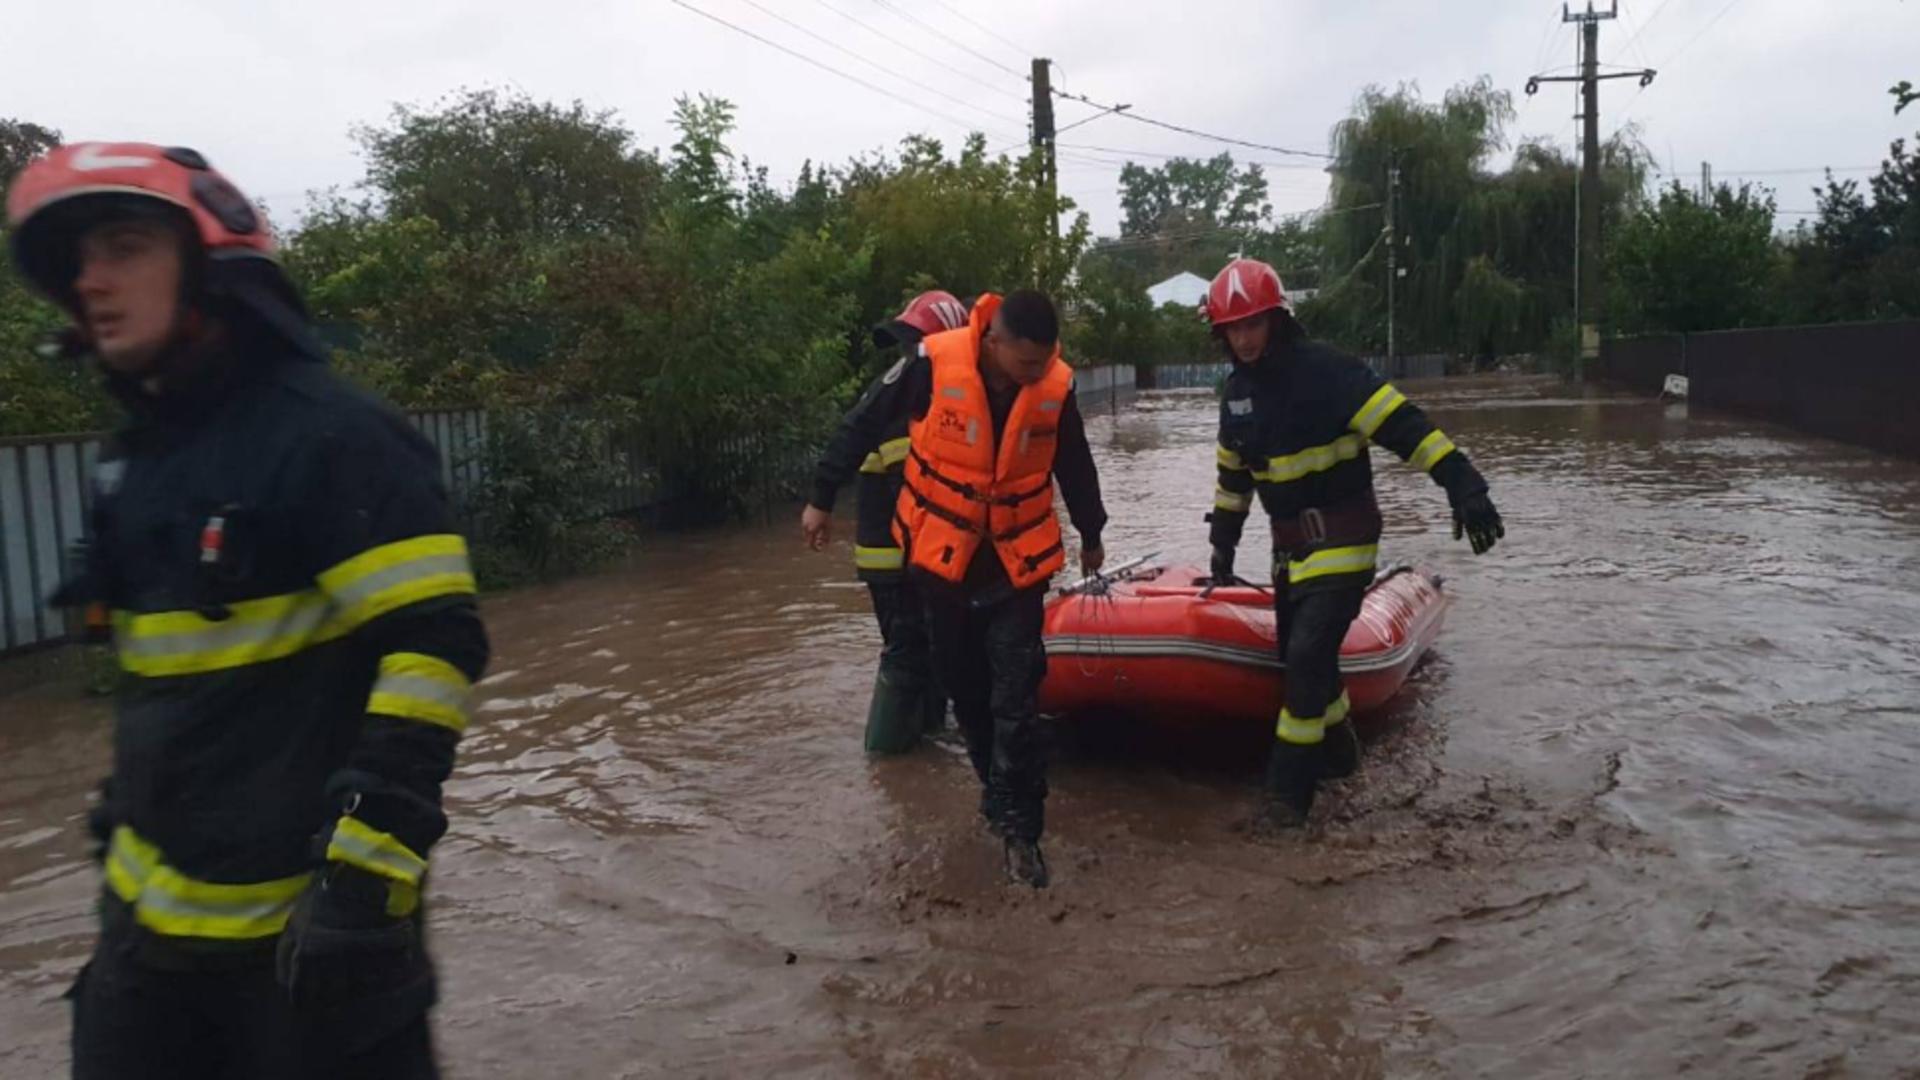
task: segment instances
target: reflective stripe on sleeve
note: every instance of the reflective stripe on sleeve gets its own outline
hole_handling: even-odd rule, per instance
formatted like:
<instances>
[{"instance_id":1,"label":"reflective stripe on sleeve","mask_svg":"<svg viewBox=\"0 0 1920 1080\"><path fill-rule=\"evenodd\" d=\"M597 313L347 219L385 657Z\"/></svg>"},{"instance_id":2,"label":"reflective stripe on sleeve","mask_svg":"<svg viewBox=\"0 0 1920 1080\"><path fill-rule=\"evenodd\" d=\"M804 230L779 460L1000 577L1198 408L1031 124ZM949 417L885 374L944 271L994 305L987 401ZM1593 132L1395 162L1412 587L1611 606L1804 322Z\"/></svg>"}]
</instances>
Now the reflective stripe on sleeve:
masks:
<instances>
[{"instance_id":1,"label":"reflective stripe on sleeve","mask_svg":"<svg viewBox=\"0 0 1920 1080\"><path fill-rule=\"evenodd\" d=\"M471 682L459 668L440 658L424 654L402 652L384 655L368 703L367 712L439 725L460 734L468 725Z\"/></svg>"},{"instance_id":2,"label":"reflective stripe on sleeve","mask_svg":"<svg viewBox=\"0 0 1920 1080\"><path fill-rule=\"evenodd\" d=\"M1371 438L1383 423L1406 402L1406 398L1391 384L1386 384L1374 393L1349 422L1349 428L1365 438Z\"/></svg>"},{"instance_id":3,"label":"reflective stripe on sleeve","mask_svg":"<svg viewBox=\"0 0 1920 1080\"><path fill-rule=\"evenodd\" d=\"M428 599L450 595L470 595L476 591L465 540L456 534L437 534L408 539L372 548L320 574L318 584L339 609L337 618L349 632L389 612Z\"/></svg>"},{"instance_id":4,"label":"reflective stripe on sleeve","mask_svg":"<svg viewBox=\"0 0 1920 1080\"><path fill-rule=\"evenodd\" d=\"M897 547L868 547L855 545L854 552L856 568L860 570L877 571L888 571L904 569L904 551Z\"/></svg>"},{"instance_id":5,"label":"reflective stripe on sleeve","mask_svg":"<svg viewBox=\"0 0 1920 1080\"><path fill-rule=\"evenodd\" d=\"M427 868L426 859L389 834L376 829L352 816L342 816L336 824L326 852L326 859L348 864L392 880L417 887Z\"/></svg>"},{"instance_id":6,"label":"reflective stripe on sleeve","mask_svg":"<svg viewBox=\"0 0 1920 1080\"><path fill-rule=\"evenodd\" d=\"M1408 460L1410 464L1424 472L1430 472L1441 460L1458 448L1443 432L1436 429L1423 439Z\"/></svg>"},{"instance_id":7,"label":"reflective stripe on sleeve","mask_svg":"<svg viewBox=\"0 0 1920 1080\"><path fill-rule=\"evenodd\" d=\"M1236 513L1250 513L1253 501L1253 492L1233 492L1217 485L1214 501L1214 507L1219 510Z\"/></svg>"}]
</instances>

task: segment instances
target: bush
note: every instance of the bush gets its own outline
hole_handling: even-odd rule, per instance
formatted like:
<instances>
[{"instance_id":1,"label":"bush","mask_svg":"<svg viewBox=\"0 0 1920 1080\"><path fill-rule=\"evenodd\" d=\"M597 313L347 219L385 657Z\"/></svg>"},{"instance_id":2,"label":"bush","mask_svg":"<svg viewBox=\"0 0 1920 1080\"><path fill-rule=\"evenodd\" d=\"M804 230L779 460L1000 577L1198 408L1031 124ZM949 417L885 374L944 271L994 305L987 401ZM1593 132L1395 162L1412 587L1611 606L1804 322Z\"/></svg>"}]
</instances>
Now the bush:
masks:
<instances>
[{"instance_id":1,"label":"bush","mask_svg":"<svg viewBox=\"0 0 1920 1080\"><path fill-rule=\"evenodd\" d=\"M614 449L615 425L606 419L551 408L500 410L490 416L480 457L480 480L467 500L477 544L476 563L483 585L497 587L566 574L600 565L621 554L632 542L632 530L609 515L615 491L630 480L624 456Z\"/></svg>"}]
</instances>

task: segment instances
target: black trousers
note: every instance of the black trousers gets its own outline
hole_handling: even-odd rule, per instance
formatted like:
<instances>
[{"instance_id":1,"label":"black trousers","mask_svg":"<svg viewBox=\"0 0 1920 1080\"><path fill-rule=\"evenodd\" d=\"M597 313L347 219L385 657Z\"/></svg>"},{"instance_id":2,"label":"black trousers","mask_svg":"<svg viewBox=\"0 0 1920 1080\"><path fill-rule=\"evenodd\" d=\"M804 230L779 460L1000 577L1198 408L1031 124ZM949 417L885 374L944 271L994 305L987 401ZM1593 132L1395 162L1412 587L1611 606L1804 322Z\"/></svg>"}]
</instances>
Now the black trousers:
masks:
<instances>
[{"instance_id":1,"label":"black trousers","mask_svg":"<svg viewBox=\"0 0 1920 1080\"><path fill-rule=\"evenodd\" d=\"M1282 741L1310 744L1319 742L1319 737L1306 737L1306 733L1324 726L1329 709L1345 691L1339 665L1339 651L1352 622L1358 617L1366 591L1364 587L1345 587L1297 592L1280 585L1274 589L1279 649L1286 668L1285 708L1303 737L1289 740L1283 732Z\"/></svg>"},{"instance_id":2,"label":"black trousers","mask_svg":"<svg viewBox=\"0 0 1920 1080\"><path fill-rule=\"evenodd\" d=\"M431 1080L438 1076L426 1009L409 1016L331 1014L319 1017L296 1009L275 979L271 949L257 955L221 957L218 964L155 967L140 956L139 931L123 924L106 928L94 954L68 995L75 1013L71 1040L75 1080Z\"/></svg>"},{"instance_id":3,"label":"black trousers","mask_svg":"<svg viewBox=\"0 0 1920 1080\"><path fill-rule=\"evenodd\" d=\"M974 768L983 785L982 813L1008 837L1036 841L1043 831L1047 773L1037 711L1038 691L1047 669L1042 637L1045 590L1033 589L1009 594L988 606L976 606L962 596L930 591L926 607L935 671L950 698Z\"/></svg>"},{"instance_id":4,"label":"black trousers","mask_svg":"<svg viewBox=\"0 0 1920 1080\"><path fill-rule=\"evenodd\" d=\"M867 584L883 644L880 666L887 671L909 680L909 685L926 685L933 677L931 653L925 607L912 583L903 578L890 581L870 580Z\"/></svg>"}]
</instances>

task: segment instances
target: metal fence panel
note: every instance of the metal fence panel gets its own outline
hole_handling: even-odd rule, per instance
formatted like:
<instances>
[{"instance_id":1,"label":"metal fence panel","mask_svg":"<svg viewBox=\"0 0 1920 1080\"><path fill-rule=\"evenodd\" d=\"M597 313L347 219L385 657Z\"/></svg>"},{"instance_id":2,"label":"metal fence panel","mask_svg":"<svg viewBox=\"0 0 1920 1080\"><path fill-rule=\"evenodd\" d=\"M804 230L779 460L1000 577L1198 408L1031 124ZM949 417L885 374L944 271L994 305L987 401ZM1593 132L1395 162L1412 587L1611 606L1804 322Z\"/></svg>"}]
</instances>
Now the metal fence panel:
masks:
<instances>
[{"instance_id":1,"label":"metal fence panel","mask_svg":"<svg viewBox=\"0 0 1920 1080\"><path fill-rule=\"evenodd\" d=\"M29 523L24 476L25 448L21 446L0 446L0 640L8 650L28 646L43 640L39 626L40 591L34 578L31 545L32 530Z\"/></svg>"},{"instance_id":2,"label":"metal fence panel","mask_svg":"<svg viewBox=\"0 0 1920 1080\"><path fill-rule=\"evenodd\" d=\"M45 607L45 601L62 578L68 549L85 534L94 474L103 443L98 435L0 439L0 654L63 641L69 632L66 613ZM437 450L443 480L456 506L462 506L485 478L482 457L490 419L482 409L439 409L408 413L408 420ZM716 450L751 477L745 486L764 502L779 493L803 491L818 454L818 447L775 447L751 438L735 438ZM613 497L614 512L642 511L662 496L656 467L643 455L643 433L628 431L617 436L607 452L624 452L627 478ZM1133 393L1134 369L1125 365L1077 372L1087 411L1115 409Z\"/></svg>"}]
</instances>

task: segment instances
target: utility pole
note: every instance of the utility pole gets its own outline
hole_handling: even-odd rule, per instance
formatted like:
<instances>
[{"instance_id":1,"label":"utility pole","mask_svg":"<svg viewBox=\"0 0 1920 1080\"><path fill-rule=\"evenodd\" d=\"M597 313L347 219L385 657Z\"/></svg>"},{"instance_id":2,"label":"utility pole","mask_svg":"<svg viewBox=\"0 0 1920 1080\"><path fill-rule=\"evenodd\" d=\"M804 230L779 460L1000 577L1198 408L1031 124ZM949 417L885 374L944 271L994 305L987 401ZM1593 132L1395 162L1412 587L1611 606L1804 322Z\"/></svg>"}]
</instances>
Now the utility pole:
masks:
<instances>
[{"instance_id":1,"label":"utility pole","mask_svg":"<svg viewBox=\"0 0 1920 1080\"><path fill-rule=\"evenodd\" d=\"M1059 238L1059 222L1055 207L1057 199L1057 163L1055 151L1055 127L1050 80L1050 59L1035 58L1031 65L1032 107L1032 125L1031 146L1042 153L1043 185L1052 237L1056 242Z\"/></svg>"},{"instance_id":2,"label":"utility pole","mask_svg":"<svg viewBox=\"0 0 1920 1080\"><path fill-rule=\"evenodd\" d=\"M1583 375L1585 364L1598 358L1600 346L1600 322L1604 308L1600 272L1602 261L1600 210L1603 190L1600 176L1599 83L1607 79L1638 77L1643 88L1652 82L1657 72L1647 69L1601 74L1598 69L1599 24L1618 17L1618 0L1612 0L1609 10L1600 11L1588 0L1584 14L1563 3L1563 22L1581 25L1581 74L1577 76L1533 75L1526 84L1527 95L1535 94L1543 82L1579 82L1581 86L1583 132L1582 171L1578 188L1579 218L1576 249L1577 301L1582 343L1575 377Z\"/></svg>"},{"instance_id":3,"label":"utility pole","mask_svg":"<svg viewBox=\"0 0 1920 1080\"><path fill-rule=\"evenodd\" d=\"M1710 162L1703 162L1700 195L1703 206L1711 201L1713 192L1712 171Z\"/></svg>"},{"instance_id":4,"label":"utility pole","mask_svg":"<svg viewBox=\"0 0 1920 1080\"><path fill-rule=\"evenodd\" d=\"M1387 264L1388 272L1387 295L1388 305L1386 370L1383 375L1390 378L1396 377L1395 358L1397 354L1396 318L1397 312L1397 282L1401 272L1398 265L1397 205L1400 180L1399 149L1392 149L1389 154L1389 174L1386 211L1385 238L1387 245Z\"/></svg>"}]
</instances>

